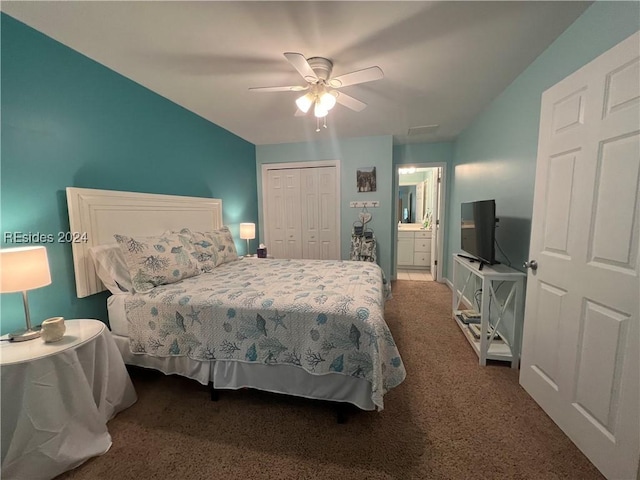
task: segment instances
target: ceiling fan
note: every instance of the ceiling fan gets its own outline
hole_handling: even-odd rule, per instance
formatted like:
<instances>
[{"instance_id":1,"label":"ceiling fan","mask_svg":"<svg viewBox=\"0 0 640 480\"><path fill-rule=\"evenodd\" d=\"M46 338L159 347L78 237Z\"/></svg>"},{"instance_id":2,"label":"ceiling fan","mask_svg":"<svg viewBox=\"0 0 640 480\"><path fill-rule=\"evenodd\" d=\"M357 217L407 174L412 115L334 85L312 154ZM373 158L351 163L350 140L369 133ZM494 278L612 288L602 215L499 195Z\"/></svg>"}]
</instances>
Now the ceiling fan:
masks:
<instances>
[{"instance_id":1,"label":"ceiling fan","mask_svg":"<svg viewBox=\"0 0 640 480\"><path fill-rule=\"evenodd\" d=\"M301 53L287 52L283 54L291 65L297 70L307 83L306 85L263 87L257 87L249 88L250 91L261 92L279 92L283 91L308 92L296 99L297 110L295 116L305 115L313 105L315 118L325 118L329 111L338 103L357 112L362 111L368 104L337 90L342 87L354 85L381 79L384 75L382 70L378 66L370 67L331 78L333 64L331 60L321 57L314 57L307 59Z\"/></svg>"}]
</instances>

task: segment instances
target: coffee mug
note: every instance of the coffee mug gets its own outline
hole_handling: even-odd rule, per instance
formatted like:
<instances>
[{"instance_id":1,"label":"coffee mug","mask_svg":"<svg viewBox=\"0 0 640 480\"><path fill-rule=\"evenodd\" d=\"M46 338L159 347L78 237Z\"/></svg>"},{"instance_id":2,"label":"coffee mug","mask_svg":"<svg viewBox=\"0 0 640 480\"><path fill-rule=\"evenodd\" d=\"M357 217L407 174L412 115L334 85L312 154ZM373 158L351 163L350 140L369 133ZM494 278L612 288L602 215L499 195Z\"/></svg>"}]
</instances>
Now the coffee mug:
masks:
<instances>
[{"instance_id":1,"label":"coffee mug","mask_svg":"<svg viewBox=\"0 0 640 480\"><path fill-rule=\"evenodd\" d=\"M43 341L47 343L56 342L62 339L66 330L63 317L54 317L46 319L42 324L41 329L41 337Z\"/></svg>"}]
</instances>

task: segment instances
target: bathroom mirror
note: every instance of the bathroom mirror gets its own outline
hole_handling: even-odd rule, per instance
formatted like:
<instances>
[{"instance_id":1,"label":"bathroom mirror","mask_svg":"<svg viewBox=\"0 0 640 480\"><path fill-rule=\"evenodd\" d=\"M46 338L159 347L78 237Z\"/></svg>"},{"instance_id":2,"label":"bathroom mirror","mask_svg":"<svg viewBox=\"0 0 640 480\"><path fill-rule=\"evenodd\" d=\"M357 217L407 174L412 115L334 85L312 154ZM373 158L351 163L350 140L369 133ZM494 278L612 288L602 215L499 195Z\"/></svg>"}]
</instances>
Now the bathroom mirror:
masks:
<instances>
[{"instance_id":1,"label":"bathroom mirror","mask_svg":"<svg viewBox=\"0 0 640 480\"><path fill-rule=\"evenodd\" d=\"M406 223L423 224L426 215L432 212L432 193L435 168L428 168L402 167L398 169L399 177L398 205L397 216L399 222Z\"/></svg>"},{"instance_id":2,"label":"bathroom mirror","mask_svg":"<svg viewBox=\"0 0 640 480\"><path fill-rule=\"evenodd\" d=\"M399 210L398 217L402 223L416 223L416 185L405 185L399 187Z\"/></svg>"}]
</instances>

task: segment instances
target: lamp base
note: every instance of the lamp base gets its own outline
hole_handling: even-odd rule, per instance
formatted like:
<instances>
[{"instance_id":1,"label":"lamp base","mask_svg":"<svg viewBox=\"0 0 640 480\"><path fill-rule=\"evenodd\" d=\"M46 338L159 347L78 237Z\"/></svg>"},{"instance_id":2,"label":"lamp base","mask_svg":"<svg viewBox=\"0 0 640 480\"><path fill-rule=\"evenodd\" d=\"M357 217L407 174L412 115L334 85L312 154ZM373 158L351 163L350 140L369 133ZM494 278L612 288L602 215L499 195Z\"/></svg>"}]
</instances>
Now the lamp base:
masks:
<instances>
[{"instance_id":1,"label":"lamp base","mask_svg":"<svg viewBox=\"0 0 640 480\"><path fill-rule=\"evenodd\" d=\"M24 329L13 332L9 334L9 340L13 342L17 342L31 340L41 337L41 327L36 327L32 329Z\"/></svg>"}]
</instances>

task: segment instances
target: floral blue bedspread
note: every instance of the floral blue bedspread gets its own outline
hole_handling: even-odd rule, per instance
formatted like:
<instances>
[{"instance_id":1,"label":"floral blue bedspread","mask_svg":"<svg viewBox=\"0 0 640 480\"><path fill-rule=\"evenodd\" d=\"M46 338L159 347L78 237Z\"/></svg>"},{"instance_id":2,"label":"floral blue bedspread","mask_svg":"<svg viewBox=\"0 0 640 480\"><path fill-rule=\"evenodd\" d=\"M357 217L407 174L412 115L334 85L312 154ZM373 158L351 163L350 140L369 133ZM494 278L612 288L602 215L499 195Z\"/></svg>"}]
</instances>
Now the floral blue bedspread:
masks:
<instances>
[{"instance_id":1,"label":"floral blue bedspread","mask_svg":"<svg viewBox=\"0 0 640 480\"><path fill-rule=\"evenodd\" d=\"M392 335L384 319L384 303L391 293L379 265L367 262L314 260L242 259L221 265L214 270L173 284L155 287L150 293L132 295L125 303L132 352L163 356L186 356L198 360L224 359L269 364L293 364L313 374L337 373L365 378L372 384L372 399L379 409L383 409L383 395L404 380L406 372Z\"/></svg>"}]
</instances>

